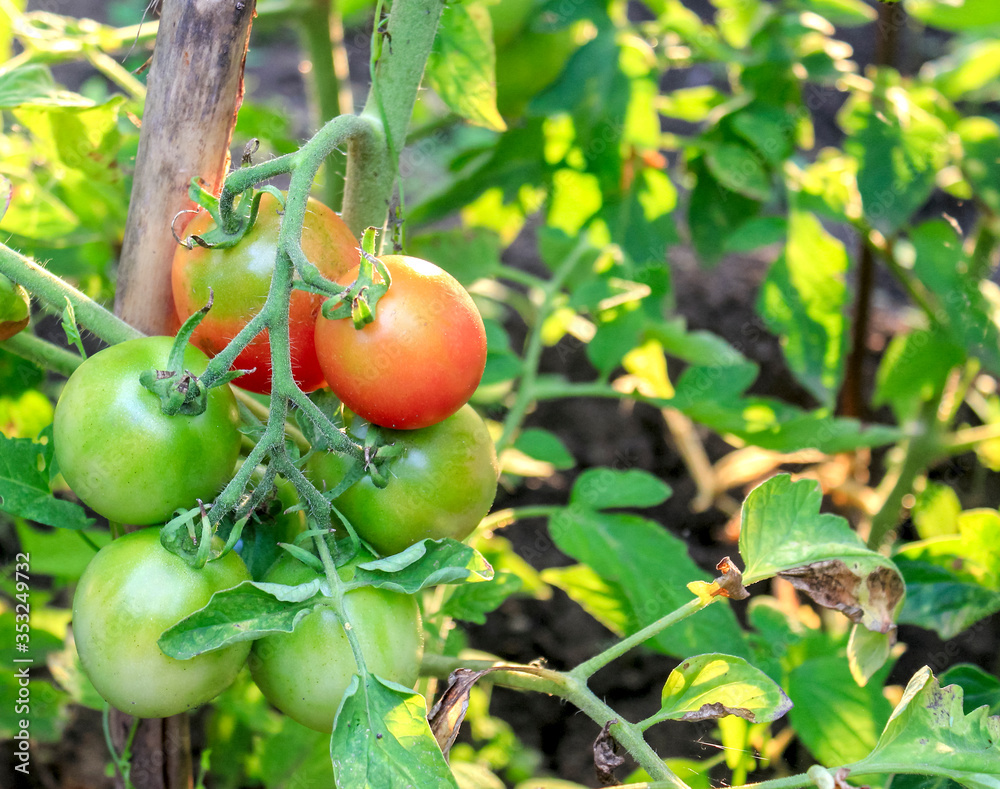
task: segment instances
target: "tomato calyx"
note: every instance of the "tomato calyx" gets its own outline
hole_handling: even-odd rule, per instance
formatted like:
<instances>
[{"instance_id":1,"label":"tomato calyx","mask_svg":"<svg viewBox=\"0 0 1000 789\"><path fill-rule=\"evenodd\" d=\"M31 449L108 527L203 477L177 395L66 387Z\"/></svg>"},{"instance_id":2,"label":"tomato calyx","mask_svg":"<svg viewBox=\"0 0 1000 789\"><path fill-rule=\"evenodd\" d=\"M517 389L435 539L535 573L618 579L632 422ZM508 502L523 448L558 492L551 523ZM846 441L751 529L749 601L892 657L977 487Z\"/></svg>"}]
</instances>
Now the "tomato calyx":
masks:
<instances>
[{"instance_id":1,"label":"tomato calyx","mask_svg":"<svg viewBox=\"0 0 1000 789\"><path fill-rule=\"evenodd\" d=\"M216 526L212 525L208 513L209 506L198 499L198 507L180 513L161 528L160 535L161 545L168 551L182 559L190 566L196 569L202 568L209 562L219 560L233 550L240 538L244 527L249 519L248 515L233 521L225 519Z\"/></svg>"},{"instance_id":2,"label":"tomato calyx","mask_svg":"<svg viewBox=\"0 0 1000 789\"><path fill-rule=\"evenodd\" d=\"M166 369L147 370L140 374L140 384L160 399L162 412L168 416L181 415L196 416L205 412L207 405L207 394L209 389L227 384L245 372L241 370L229 371L214 379L206 386L200 378L189 370L184 369L184 355L194 330L211 308L215 296L210 290L207 304L188 318L178 332L167 361Z\"/></svg>"},{"instance_id":3,"label":"tomato calyx","mask_svg":"<svg viewBox=\"0 0 1000 789\"><path fill-rule=\"evenodd\" d=\"M385 264L374 255L375 228L369 227L365 232L362 239L361 258L357 279L349 286L325 301L322 307L322 314L325 319L334 320L350 317L356 330L362 328L375 320L377 302L388 292L391 282L391 277ZM375 278L376 271L379 279Z\"/></svg>"}]
</instances>

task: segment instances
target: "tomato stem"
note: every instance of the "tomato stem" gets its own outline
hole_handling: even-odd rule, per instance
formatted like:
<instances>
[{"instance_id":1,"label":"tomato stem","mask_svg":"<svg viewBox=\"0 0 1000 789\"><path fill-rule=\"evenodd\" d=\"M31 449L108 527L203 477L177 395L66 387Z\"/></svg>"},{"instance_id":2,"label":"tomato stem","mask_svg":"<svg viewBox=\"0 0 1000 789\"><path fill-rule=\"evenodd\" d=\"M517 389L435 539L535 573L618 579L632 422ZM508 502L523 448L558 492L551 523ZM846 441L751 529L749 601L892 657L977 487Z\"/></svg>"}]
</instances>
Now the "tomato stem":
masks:
<instances>
[{"instance_id":1,"label":"tomato stem","mask_svg":"<svg viewBox=\"0 0 1000 789\"><path fill-rule=\"evenodd\" d=\"M498 455L512 443L516 432L535 397L535 388L543 347L542 330L547 318L556 308L556 300L561 291L563 285L590 246L586 239L582 239L559 265L550 280L546 282L542 290L543 300L526 343L517 396L504 421L502 434L496 445Z\"/></svg>"},{"instance_id":2,"label":"tomato stem","mask_svg":"<svg viewBox=\"0 0 1000 789\"><path fill-rule=\"evenodd\" d=\"M55 314L61 314L68 300L72 306L77 322L84 328L109 344L115 344L144 336L141 332L118 318L109 311L66 282L52 274L33 260L0 243L0 273L22 286L42 302Z\"/></svg>"},{"instance_id":3,"label":"tomato stem","mask_svg":"<svg viewBox=\"0 0 1000 789\"><path fill-rule=\"evenodd\" d=\"M0 348L11 352L40 366L67 377L84 361L82 357L75 353L26 332L21 332L0 344Z\"/></svg>"}]
</instances>

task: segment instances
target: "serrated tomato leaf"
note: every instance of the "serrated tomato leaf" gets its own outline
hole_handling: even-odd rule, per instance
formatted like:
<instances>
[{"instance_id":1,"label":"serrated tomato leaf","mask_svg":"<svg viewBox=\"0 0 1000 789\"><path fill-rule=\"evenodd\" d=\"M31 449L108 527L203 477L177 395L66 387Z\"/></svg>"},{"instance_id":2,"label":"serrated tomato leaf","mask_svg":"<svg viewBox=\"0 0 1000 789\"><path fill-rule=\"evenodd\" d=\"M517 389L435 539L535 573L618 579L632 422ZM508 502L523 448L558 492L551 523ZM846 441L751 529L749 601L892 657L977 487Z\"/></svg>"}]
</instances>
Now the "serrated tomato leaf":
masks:
<instances>
[{"instance_id":1,"label":"serrated tomato leaf","mask_svg":"<svg viewBox=\"0 0 1000 789\"><path fill-rule=\"evenodd\" d=\"M52 497L49 482L49 467L52 462L52 445L38 444L29 439L11 439L0 435L0 511L54 527L78 530L89 527L93 522L78 504Z\"/></svg>"},{"instance_id":2,"label":"serrated tomato leaf","mask_svg":"<svg viewBox=\"0 0 1000 789\"><path fill-rule=\"evenodd\" d=\"M660 711L645 722L649 724L665 720L681 720L692 721L721 718L727 715L735 715L753 723L773 721L787 713L793 704L781 688L765 674L742 658L721 654L708 654L687 659L671 672L662 690Z\"/></svg>"},{"instance_id":3,"label":"serrated tomato leaf","mask_svg":"<svg viewBox=\"0 0 1000 789\"><path fill-rule=\"evenodd\" d=\"M985 706L966 714L963 707L963 689L955 684L942 688L928 667L924 667L913 676L873 750L866 758L849 766L852 776L882 773L906 773L947 777L969 789L998 789L1000 785L1000 716L989 716Z\"/></svg>"},{"instance_id":4,"label":"serrated tomato leaf","mask_svg":"<svg viewBox=\"0 0 1000 789\"><path fill-rule=\"evenodd\" d=\"M570 503L595 510L605 510L628 507L643 508L656 506L665 501L672 493L670 486L648 472L638 469L620 470L603 467L585 470L575 481L570 497Z\"/></svg>"},{"instance_id":5,"label":"serrated tomato leaf","mask_svg":"<svg viewBox=\"0 0 1000 789\"><path fill-rule=\"evenodd\" d=\"M483 556L476 550L455 540L446 538L439 540L424 539L395 555L358 564L352 582L361 585L369 585L411 595L422 589L439 584L474 583L493 579L493 569Z\"/></svg>"},{"instance_id":6,"label":"serrated tomato leaf","mask_svg":"<svg viewBox=\"0 0 1000 789\"><path fill-rule=\"evenodd\" d=\"M169 656L183 660L241 641L253 640L275 632L292 632L297 624L315 608L319 597L324 593L324 583L318 578L296 586L250 581L245 581L232 588L215 593L205 607L194 612L164 632L158 642L161 650Z\"/></svg>"},{"instance_id":7,"label":"serrated tomato leaf","mask_svg":"<svg viewBox=\"0 0 1000 789\"><path fill-rule=\"evenodd\" d=\"M746 586L780 574L821 605L838 610L869 629L884 633L892 632L897 611L903 599L904 583L899 571L891 560L869 549L841 516L819 513L822 497L818 484L812 480L793 481L788 474L773 477L754 489L744 502L739 546L745 565L743 582Z\"/></svg>"},{"instance_id":8,"label":"serrated tomato leaf","mask_svg":"<svg viewBox=\"0 0 1000 789\"><path fill-rule=\"evenodd\" d=\"M362 787L438 787L442 789L459 789L428 723L426 707L423 697L400 685L368 674L363 683L355 676L343 699L334 724L330 747L331 760L338 789L358 789Z\"/></svg>"}]
</instances>

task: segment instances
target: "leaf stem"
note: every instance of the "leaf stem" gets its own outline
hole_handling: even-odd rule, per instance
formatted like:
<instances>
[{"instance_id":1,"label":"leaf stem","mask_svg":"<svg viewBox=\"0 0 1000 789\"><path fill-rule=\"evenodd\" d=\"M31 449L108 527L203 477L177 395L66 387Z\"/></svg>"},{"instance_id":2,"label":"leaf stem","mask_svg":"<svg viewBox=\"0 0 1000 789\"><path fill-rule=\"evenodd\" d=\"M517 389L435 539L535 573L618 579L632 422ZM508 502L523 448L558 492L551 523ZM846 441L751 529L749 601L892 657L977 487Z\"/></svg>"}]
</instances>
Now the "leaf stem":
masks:
<instances>
[{"instance_id":1,"label":"leaf stem","mask_svg":"<svg viewBox=\"0 0 1000 789\"><path fill-rule=\"evenodd\" d=\"M670 626L682 620L711 604L704 602L699 598L695 598L677 609L638 631L634 634L623 639L612 646L577 666L568 675L579 681L585 681L599 670L635 647L640 645Z\"/></svg>"},{"instance_id":2,"label":"leaf stem","mask_svg":"<svg viewBox=\"0 0 1000 789\"><path fill-rule=\"evenodd\" d=\"M546 319L555 307L555 300L567 278L590 245L582 239L577 245L565 258L556 269L551 279L542 286L543 300L526 343L521 375L516 398L504 421L502 433L496 445L498 455L513 442L514 436L535 396L535 386L538 376L538 370L544 345L542 338L542 329Z\"/></svg>"},{"instance_id":3,"label":"leaf stem","mask_svg":"<svg viewBox=\"0 0 1000 789\"><path fill-rule=\"evenodd\" d=\"M68 378L84 360L79 355L27 332L23 331L0 344L1 348L30 361L41 367L51 370Z\"/></svg>"},{"instance_id":4,"label":"leaf stem","mask_svg":"<svg viewBox=\"0 0 1000 789\"><path fill-rule=\"evenodd\" d=\"M315 107L321 124L346 112L352 112L349 82L343 84L337 67L338 47L343 48L342 26L335 0L312 0L310 8L301 15L299 27L307 50L312 68L309 73ZM340 210L343 198L343 180L346 167L346 154L335 148L327 157L323 189L323 200L331 209Z\"/></svg>"},{"instance_id":5,"label":"leaf stem","mask_svg":"<svg viewBox=\"0 0 1000 789\"><path fill-rule=\"evenodd\" d=\"M65 307L67 300L72 304L77 321L82 326L110 345L145 336L141 332L118 318L109 311L66 282L54 275L34 261L0 243L0 273L24 287L57 314L61 313Z\"/></svg>"}]
</instances>

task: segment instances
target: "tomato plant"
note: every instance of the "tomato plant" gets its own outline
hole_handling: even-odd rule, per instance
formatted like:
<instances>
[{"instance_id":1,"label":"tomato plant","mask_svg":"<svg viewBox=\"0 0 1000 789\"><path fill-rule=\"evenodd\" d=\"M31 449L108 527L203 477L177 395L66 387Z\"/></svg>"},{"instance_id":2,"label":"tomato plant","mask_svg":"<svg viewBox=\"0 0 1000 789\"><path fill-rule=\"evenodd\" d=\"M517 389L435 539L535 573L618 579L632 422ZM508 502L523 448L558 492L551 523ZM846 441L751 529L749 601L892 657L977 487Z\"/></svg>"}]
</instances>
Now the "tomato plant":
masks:
<instances>
[{"instance_id":1,"label":"tomato plant","mask_svg":"<svg viewBox=\"0 0 1000 789\"><path fill-rule=\"evenodd\" d=\"M29 324L29 299L27 293L22 286L16 284L6 277L0 275L0 341L8 339L23 330Z\"/></svg>"},{"instance_id":2,"label":"tomato plant","mask_svg":"<svg viewBox=\"0 0 1000 789\"><path fill-rule=\"evenodd\" d=\"M357 670L355 659L342 625L331 609L321 607L306 616L291 633L275 633L255 641L249 663L253 679L269 701L299 723L320 731L331 731L340 702ZM361 587L348 592L342 600L346 615L359 642L369 673L411 687L417 680L422 652L422 629L418 606L415 597L372 587ZM317 572L285 553L264 576L265 582L293 585L307 582L317 577ZM350 580L352 572L349 565L339 571L343 580Z\"/></svg>"},{"instance_id":3,"label":"tomato plant","mask_svg":"<svg viewBox=\"0 0 1000 789\"><path fill-rule=\"evenodd\" d=\"M178 318L182 321L208 303L210 287L214 295L213 306L195 331L192 341L211 357L219 353L263 306L267 298L275 263L281 214L277 198L264 192L255 224L235 247L223 249L210 249L195 245L191 250L182 245L175 253L172 271L173 297ZM302 249L309 260L328 278L335 279L359 263L358 241L336 213L318 201L310 198L302 231ZM292 295L289 310L289 334L293 377L303 391L312 391L323 385L323 374L316 359L314 327L323 299L321 295L295 290ZM233 368L251 370L233 383L247 390L267 394L271 388L271 347L266 330L252 340L236 358ZM213 225L211 215L202 211L184 229L187 236L205 234Z\"/></svg>"},{"instance_id":4,"label":"tomato plant","mask_svg":"<svg viewBox=\"0 0 1000 789\"><path fill-rule=\"evenodd\" d=\"M425 538L436 539L448 537L461 540L470 534L492 505L497 487L498 466L492 440L484 422L470 406L466 405L453 415L430 427L409 431L382 430L385 441L402 445L402 454L392 461L387 474L388 484L380 489L367 475L334 500L335 506L350 522L360 536L384 555L394 554ZM317 484L332 488L342 479L351 462L337 453L321 453L310 458L307 472ZM358 419L350 430L363 440L370 426Z\"/></svg>"},{"instance_id":5,"label":"tomato plant","mask_svg":"<svg viewBox=\"0 0 1000 789\"><path fill-rule=\"evenodd\" d=\"M125 535L102 548L91 561L80 580L73 599L73 631L82 666L99 693L115 708L139 717L163 717L177 714L211 700L232 683L245 661L251 645L241 642L182 662L163 654L157 644L161 633L207 603L215 592L234 586L251 577L241 559L233 552L197 570L161 546L158 528L148 528Z\"/></svg>"},{"instance_id":6,"label":"tomato plant","mask_svg":"<svg viewBox=\"0 0 1000 789\"><path fill-rule=\"evenodd\" d=\"M357 330L351 321L318 318L314 332L319 363L330 387L349 409L377 425L397 429L411 429L429 426L452 414L468 401L482 377L486 359L486 336L482 318L468 293L456 279L436 265L414 257L391 255L381 258L391 277L390 289L378 302L375 320ZM353 280L352 273L341 279L346 283Z\"/></svg>"},{"instance_id":7,"label":"tomato plant","mask_svg":"<svg viewBox=\"0 0 1000 789\"><path fill-rule=\"evenodd\" d=\"M56 406L54 420L55 457L66 482L87 505L111 521L144 525L163 522L178 508L194 507L198 498L209 502L232 477L240 445L239 415L234 396L227 384L208 390L206 411L196 416L163 414L160 400L139 383L141 372L165 367L174 339L167 337L146 337L111 346L91 356L69 377ZM184 356L185 367L195 373L203 372L209 360L196 347L188 346Z\"/></svg>"}]
</instances>

